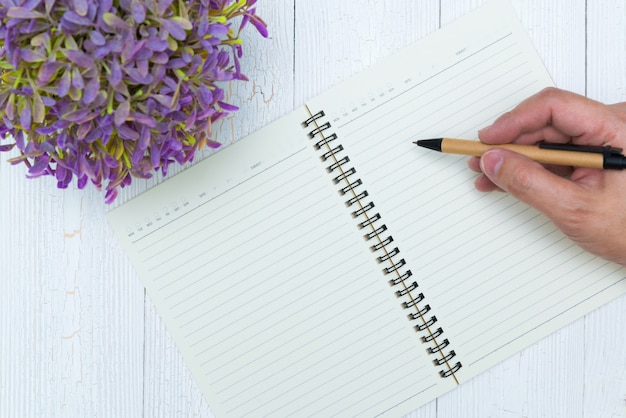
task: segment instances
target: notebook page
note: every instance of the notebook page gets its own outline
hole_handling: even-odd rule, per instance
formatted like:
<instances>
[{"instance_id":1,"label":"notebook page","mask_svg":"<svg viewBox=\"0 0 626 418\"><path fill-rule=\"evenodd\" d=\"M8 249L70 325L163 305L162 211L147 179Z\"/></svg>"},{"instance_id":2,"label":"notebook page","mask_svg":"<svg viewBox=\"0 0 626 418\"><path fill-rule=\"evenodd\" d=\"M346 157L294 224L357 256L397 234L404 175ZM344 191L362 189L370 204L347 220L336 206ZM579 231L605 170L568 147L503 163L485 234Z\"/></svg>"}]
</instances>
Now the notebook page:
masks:
<instances>
[{"instance_id":1,"label":"notebook page","mask_svg":"<svg viewBox=\"0 0 626 418\"><path fill-rule=\"evenodd\" d=\"M626 291L625 271L618 266L593 257L576 247L539 213L502 193L482 194L473 189L474 174L467 168L466 157L452 156L418 148L411 142L417 139L447 136L476 139L477 131L530 95L552 83L509 5L503 1L493 1L393 58L389 59L311 102L313 106L324 104L334 129L358 170L421 288L463 365L459 376L465 380ZM363 85L372 86L370 92L362 93Z\"/></svg>"},{"instance_id":2,"label":"notebook page","mask_svg":"<svg viewBox=\"0 0 626 418\"><path fill-rule=\"evenodd\" d=\"M121 241L214 413L218 416L290 416L344 414L397 414L410 411L453 386L441 379L361 235L333 186L301 124L309 115L300 109L163 183L109 213L109 218Z\"/></svg>"}]
</instances>

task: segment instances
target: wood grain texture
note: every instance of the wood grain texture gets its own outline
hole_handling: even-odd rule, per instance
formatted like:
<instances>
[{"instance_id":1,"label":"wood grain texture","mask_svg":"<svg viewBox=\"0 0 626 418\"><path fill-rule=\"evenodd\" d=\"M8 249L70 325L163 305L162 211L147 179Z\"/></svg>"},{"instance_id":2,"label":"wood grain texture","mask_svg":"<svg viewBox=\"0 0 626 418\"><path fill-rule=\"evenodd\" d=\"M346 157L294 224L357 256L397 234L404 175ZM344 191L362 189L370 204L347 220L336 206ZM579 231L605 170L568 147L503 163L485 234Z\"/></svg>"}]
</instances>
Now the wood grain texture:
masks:
<instances>
[{"instance_id":1,"label":"wood grain texture","mask_svg":"<svg viewBox=\"0 0 626 418\"><path fill-rule=\"evenodd\" d=\"M12 167L3 161L0 165L0 335L0 417L69 416L162 417L212 416L211 412L105 220L103 196L93 189L57 191L53 179L26 180L23 167ZM266 41L249 30L242 64L251 82L230 84L231 101L242 108L216 128L217 139L228 145L274 120L314 96L479 6L483 0L358 1L354 0L258 0L259 13L269 23L271 39ZM626 417L626 297L622 297L523 351L410 415L414 417ZM622 0L595 2L582 0L512 1L522 23L558 86L607 102L626 101L626 9ZM164 180L160 175L148 181L136 181L121 193L115 206ZM209 252L218 243L207 243Z\"/></svg>"},{"instance_id":2,"label":"wood grain texture","mask_svg":"<svg viewBox=\"0 0 626 418\"><path fill-rule=\"evenodd\" d=\"M322 1L296 1L295 52L295 92L296 104L302 104L308 99L319 94L343 80L365 69L418 39L436 30L439 26L439 8L437 0L422 0L418 2L402 0L384 1L339 1L326 0Z\"/></svg>"},{"instance_id":3,"label":"wood grain texture","mask_svg":"<svg viewBox=\"0 0 626 418\"><path fill-rule=\"evenodd\" d=\"M584 378L584 405L583 416L626 417L626 298L623 297L584 317L584 352L585 358L583 374ZM600 7L592 7L588 5L587 15L586 84L588 97L607 103L625 102L626 98L626 3L619 1L611 1Z\"/></svg>"},{"instance_id":4,"label":"wood grain texture","mask_svg":"<svg viewBox=\"0 0 626 418\"><path fill-rule=\"evenodd\" d=\"M0 297L1 312L0 333L0 416L89 416L108 411L119 416L135 416L143 411L141 403L143 382L143 287L133 279L134 273L128 264L119 262L125 258L108 226L103 222L104 211L100 194L91 190L58 192L50 178L37 181L26 180L21 169L3 164L0 168L1 190L8 199L4 200L0 210L2 230Z\"/></svg>"}]
</instances>

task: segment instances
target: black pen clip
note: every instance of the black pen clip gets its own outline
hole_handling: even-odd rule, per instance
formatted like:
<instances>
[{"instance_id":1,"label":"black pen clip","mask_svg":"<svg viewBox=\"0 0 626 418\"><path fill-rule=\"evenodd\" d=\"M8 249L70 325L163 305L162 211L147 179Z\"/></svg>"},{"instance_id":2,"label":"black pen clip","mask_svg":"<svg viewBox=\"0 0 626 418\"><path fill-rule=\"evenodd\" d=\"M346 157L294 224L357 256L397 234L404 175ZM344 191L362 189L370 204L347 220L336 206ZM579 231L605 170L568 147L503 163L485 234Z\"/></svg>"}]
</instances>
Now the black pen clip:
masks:
<instances>
[{"instance_id":1,"label":"black pen clip","mask_svg":"<svg viewBox=\"0 0 626 418\"><path fill-rule=\"evenodd\" d=\"M617 148L609 146L592 146L572 144L571 143L565 144L554 143L542 141L538 143L539 148L545 149L560 150L583 152L598 153L608 156L622 155L622 148Z\"/></svg>"}]
</instances>

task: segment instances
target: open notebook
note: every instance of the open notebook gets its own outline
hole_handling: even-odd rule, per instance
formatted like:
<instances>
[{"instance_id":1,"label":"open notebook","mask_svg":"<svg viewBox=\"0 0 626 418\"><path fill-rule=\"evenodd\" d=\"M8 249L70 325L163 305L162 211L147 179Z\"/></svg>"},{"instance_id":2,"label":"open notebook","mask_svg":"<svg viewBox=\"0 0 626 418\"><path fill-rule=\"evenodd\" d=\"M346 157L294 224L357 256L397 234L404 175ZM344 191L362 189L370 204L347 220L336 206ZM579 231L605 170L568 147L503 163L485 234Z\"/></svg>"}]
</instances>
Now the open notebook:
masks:
<instances>
[{"instance_id":1,"label":"open notebook","mask_svg":"<svg viewBox=\"0 0 626 418\"><path fill-rule=\"evenodd\" d=\"M626 271L577 248L537 212L502 193L482 194L474 190L465 158L426 151L411 143L417 138L445 136L476 137L476 131L526 97L552 83L508 3L496 0L331 90L256 133L224 149L109 213L110 221L216 416L398 415L409 412L626 291Z\"/></svg>"}]
</instances>

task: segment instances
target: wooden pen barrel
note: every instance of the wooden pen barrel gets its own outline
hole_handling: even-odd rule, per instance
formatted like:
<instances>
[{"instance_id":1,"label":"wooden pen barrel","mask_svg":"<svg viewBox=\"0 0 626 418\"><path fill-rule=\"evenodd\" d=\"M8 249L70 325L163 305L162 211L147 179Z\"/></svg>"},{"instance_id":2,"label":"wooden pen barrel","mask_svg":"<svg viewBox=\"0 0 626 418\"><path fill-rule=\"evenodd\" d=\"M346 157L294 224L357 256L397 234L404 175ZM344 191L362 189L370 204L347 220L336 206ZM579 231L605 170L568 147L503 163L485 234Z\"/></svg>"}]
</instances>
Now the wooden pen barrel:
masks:
<instances>
[{"instance_id":1,"label":"wooden pen barrel","mask_svg":"<svg viewBox=\"0 0 626 418\"><path fill-rule=\"evenodd\" d=\"M603 154L599 153L546 149L537 146L513 144L490 145L477 141L460 140L448 138L444 138L441 144L441 151L446 153L459 154L473 156L480 156L488 150L496 148L506 149L523 155L539 163L579 167L599 168L602 169L604 164Z\"/></svg>"}]
</instances>

